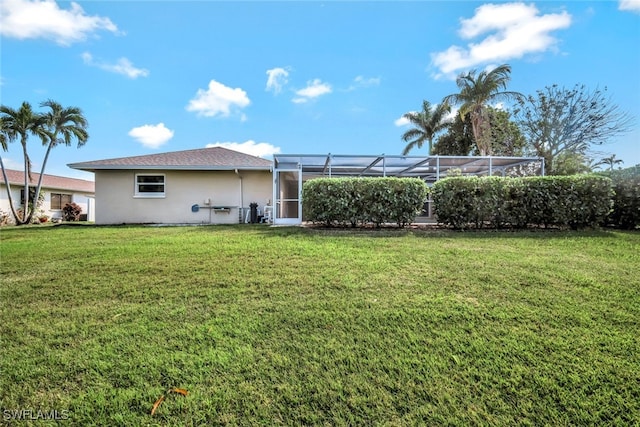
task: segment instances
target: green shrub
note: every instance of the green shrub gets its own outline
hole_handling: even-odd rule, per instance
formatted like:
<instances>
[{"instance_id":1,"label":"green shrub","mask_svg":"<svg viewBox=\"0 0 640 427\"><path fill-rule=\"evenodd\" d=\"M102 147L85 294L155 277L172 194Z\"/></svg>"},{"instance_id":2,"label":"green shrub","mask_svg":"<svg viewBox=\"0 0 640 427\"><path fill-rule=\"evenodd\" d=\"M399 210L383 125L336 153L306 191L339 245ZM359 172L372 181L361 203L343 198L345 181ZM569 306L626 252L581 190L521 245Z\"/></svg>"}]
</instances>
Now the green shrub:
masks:
<instances>
[{"instance_id":1,"label":"green shrub","mask_svg":"<svg viewBox=\"0 0 640 427\"><path fill-rule=\"evenodd\" d=\"M486 226L497 228L508 226L524 229L528 225L570 227L574 229L599 225L607 218L611 205L612 190L610 178L590 175L507 178L497 177L461 177L447 178L435 183L432 189L436 215L439 222L460 229L472 226L479 228Z\"/></svg>"},{"instance_id":2,"label":"green shrub","mask_svg":"<svg viewBox=\"0 0 640 427\"><path fill-rule=\"evenodd\" d=\"M513 179L509 181L504 181L505 184L503 188L504 200L504 225L510 225L516 228L525 228L531 219L531 209L530 197L526 197L533 191L524 179Z\"/></svg>"},{"instance_id":3,"label":"green shrub","mask_svg":"<svg viewBox=\"0 0 640 427\"><path fill-rule=\"evenodd\" d=\"M476 203L475 197L478 184L479 178L473 177L466 178L462 177L450 177L436 182L431 189L434 206L434 210L439 222L449 225L457 229L461 229L467 227L470 223L474 222L474 206Z\"/></svg>"},{"instance_id":4,"label":"green shrub","mask_svg":"<svg viewBox=\"0 0 640 427\"><path fill-rule=\"evenodd\" d=\"M621 178L614 178L613 183L613 188L615 193L613 197L613 207L608 219L608 224L624 229L633 229L640 226L640 176Z\"/></svg>"},{"instance_id":5,"label":"green shrub","mask_svg":"<svg viewBox=\"0 0 640 427\"><path fill-rule=\"evenodd\" d=\"M327 225L348 225L355 226L370 223L378 226L384 223L392 222L401 227L405 226L413 221L427 199L428 189L426 185L422 180L413 178L319 178L306 181L303 186L303 202L305 219L310 221Z\"/></svg>"}]
</instances>

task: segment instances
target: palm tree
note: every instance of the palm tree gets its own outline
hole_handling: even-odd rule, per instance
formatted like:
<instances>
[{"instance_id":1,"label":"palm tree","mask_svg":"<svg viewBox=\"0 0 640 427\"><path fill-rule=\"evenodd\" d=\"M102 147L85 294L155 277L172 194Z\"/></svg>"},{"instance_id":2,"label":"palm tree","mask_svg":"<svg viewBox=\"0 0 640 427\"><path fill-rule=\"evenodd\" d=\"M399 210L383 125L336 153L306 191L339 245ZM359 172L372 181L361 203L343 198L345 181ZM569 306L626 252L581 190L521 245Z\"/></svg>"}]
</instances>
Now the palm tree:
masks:
<instances>
[{"instance_id":1,"label":"palm tree","mask_svg":"<svg viewBox=\"0 0 640 427\"><path fill-rule=\"evenodd\" d=\"M4 116L0 116L0 147L5 153L8 149L8 146L10 130L6 126L6 121ZM16 219L17 215L13 202L10 184L4 165L4 163L0 155L0 167L2 171L3 178L6 185L9 203L11 212Z\"/></svg>"},{"instance_id":2,"label":"palm tree","mask_svg":"<svg viewBox=\"0 0 640 427\"><path fill-rule=\"evenodd\" d=\"M34 192L33 206L36 206L36 201L41 189L42 181L48 159L51 149L60 144L70 146L74 138L76 139L78 148L84 145L88 139L88 134L86 130L88 123L81 109L77 107L73 107L63 108L62 105L52 100L48 100L40 104L43 107L49 107L50 111L42 115L44 122L44 131L47 137L43 142L47 147L35 193ZM33 210L29 217L30 220Z\"/></svg>"},{"instance_id":3,"label":"palm tree","mask_svg":"<svg viewBox=\"0 0 640 427\"><path fill-rule=\"evenodd\" d=\"M464 74L460 74L455 81L461 92L446 96L442 102L454 105L460 105L459 111L462 117L470 112L473 133L481 156L491 155L490 131L490 125L486 115L486 106L492 102L521 98L523 95L517 92L506 91L506 86L510 79L511 67L506 63L488 72L484 70L477 75L475 69Z\"/></svg>"},{"instance_id":4,"label":"palm tree","mask_svg":"<svg viewBox=\"0 0 640 427\"><path fill-rule=\"evenodd\" d=\"M10 204L12 207L12 211L18 225L28 223L32 214L29 213L29 184L31 177L31 162L27 150L27 142L29 134L37 135L44 143L47 139L47 135L44 133L43 124L43 115L33 112L31 105L27 102L23 102L21 106L18 110L2 105L0 111L3 114L2 119L2 148L6 150L7 143L19 139L22 147L24 164L24 191L23 206L24 206L22 218L20 219L13 208L11 193L9 196ZM4 169L4 164L2 164L3 174L7 183L6 176Z\"/></svg>"},{"instance_id":5,"label":"palm tree","mask_svg":"<svg viewBox=\"0 0 640 427\"><path fill-rule=\"evenodd\" d=\"M415 127L405 132L400 138L404 141L408 143L401 154L406 155L414 148L421 148L426 140L428 143L428 154L431 155L433 144L433 139L436 134L446 128L447 124L445 118L450 111L450 107L448 103L444 102L433 107L427 100L423 101L422 111L418 112L410 112L401 116L407 120Z\"/></svg>"},{"instance_id":6,"label":"palm tree","mask_svg":"<svg viewBox=\"0 0 640 427\"><path fill-rule=\"evenodd\" d=\"M624 163L622 159L616 159L616 155L612 154L611 156L603 158L602 160L597 163L596 162L596 166L603 165L609 165L609 168L612 173L613 171L614 165Z\"/></svg>"}]
</instances>

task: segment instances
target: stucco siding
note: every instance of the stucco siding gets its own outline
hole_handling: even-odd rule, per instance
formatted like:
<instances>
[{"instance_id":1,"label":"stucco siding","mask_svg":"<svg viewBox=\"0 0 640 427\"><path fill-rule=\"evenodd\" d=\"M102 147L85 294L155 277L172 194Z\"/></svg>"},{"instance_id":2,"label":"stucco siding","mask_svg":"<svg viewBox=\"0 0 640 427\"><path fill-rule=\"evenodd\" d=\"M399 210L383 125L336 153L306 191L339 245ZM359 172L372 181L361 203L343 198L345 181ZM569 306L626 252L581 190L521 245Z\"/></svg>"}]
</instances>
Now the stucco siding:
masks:
<instances>
[{"instance_id":1,"label":"stucco siding","mask_svg":"<svg viewBox=\"0 0 640 427\"><path fill-rule=\"evenodd\" d=\"M146 223L161 223L172 224L187 223L200 224L204 223L233 224L240 222L242 203L247 208L252 201L263 204L270 200L272 189L271 173L267 171L239 171L239 175L232 171L192 171L150 170L138 171L130 170L124 171L111 170L107 171L96 171L96 224ZM136 173L164 175L164 197L136 196ZM208 209L212 206L217 207L231 207L229 213ZM198 212L192 212L192 205L200 205Z\"/></svg>"},{"instance_id":2,"label":"stucco siding","mask_svg":"<svg viewBox=\"0 0 640 427\"><path fill-rule=\"evenodd\" d=\"M62 218L62 209L51 209L51 193L71 194L71 201L82 207L82 214L88 214L88 221L92 221L94 212L91 211L91 195L76 192L69 190L63 190L43 188L41 189L44 199L40 206L39 210L52 219ZM0 184L0 210L7 214L11 215L10 205L5 184ZM11 193L15 209L18 210L23 206L20 197L22 186L11 185Z\"/></svg>"}]
</instances>

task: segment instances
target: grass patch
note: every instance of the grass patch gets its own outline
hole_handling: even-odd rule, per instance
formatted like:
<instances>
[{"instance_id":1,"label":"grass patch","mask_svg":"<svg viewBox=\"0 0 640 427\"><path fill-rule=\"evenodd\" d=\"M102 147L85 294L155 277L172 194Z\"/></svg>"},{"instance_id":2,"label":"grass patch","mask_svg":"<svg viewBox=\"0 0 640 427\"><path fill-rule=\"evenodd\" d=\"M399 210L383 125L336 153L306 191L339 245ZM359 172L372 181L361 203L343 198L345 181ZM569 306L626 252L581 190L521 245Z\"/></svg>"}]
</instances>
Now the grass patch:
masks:
<instances>
[{"instance_id":1,"label":"grass patch","mask_svg":"<svg viewBox=\"0 0 640 427\"><path fill-rule=\"evenodd\" d=\"M354 232L256 226L164 227L87 227L12 228L0 229L0 302L0 421L10 424L6 410L66 411L72 425L478 425L632 425L640 422L640 234L636 232L514 232L461 233L390 230ZM187 397L171 393L151 417L152 403L173 386L190 391ZM20 424L54 425L54 421L28 420Z\"/></svg>"}]
</instances>

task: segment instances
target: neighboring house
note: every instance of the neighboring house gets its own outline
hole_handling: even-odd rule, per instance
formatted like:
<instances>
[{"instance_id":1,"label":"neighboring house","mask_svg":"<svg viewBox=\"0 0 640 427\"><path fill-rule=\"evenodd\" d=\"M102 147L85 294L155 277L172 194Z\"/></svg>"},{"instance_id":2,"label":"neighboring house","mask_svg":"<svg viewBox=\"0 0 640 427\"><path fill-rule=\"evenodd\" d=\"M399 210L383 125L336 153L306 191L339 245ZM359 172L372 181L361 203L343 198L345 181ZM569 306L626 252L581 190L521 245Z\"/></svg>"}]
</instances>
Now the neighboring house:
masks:
<instances>
[{"instance_id":1,"label":"neighboring house","mask_svg":"<svg viewBox=\"0 0 640 427\"><path fill-rule=\"evenodd\" d=\"M252 203L256 203L261 209L271 203L273 182L271 161L220 147L207 148L68 164L72 168L95 173L96 224L150 223L163 224L236 224L245 221Z\"/></svg>"},{"instance_id":2,"label":"neighboring house","mask_svg":"<svg viewBox=\"0 0 640 427\"><path fill-rule=\"evenodd\" d=\"M62 218L62 208L68 203L77 203L82 209L82 214L87 215L87 221L94 221L94 200L95 186L93 181L44 174L41 189L44 199L39 209L53 220ZM23 207L24 182L24 171L7 169L6 171L10 186L14 207L17 210ZM9 200L7 193L7 186L3 176L0 172L0 211L11 216ZM40 175L32 171L29 185L30 191L35 191Z\"/></svg>"}]
</instances>

